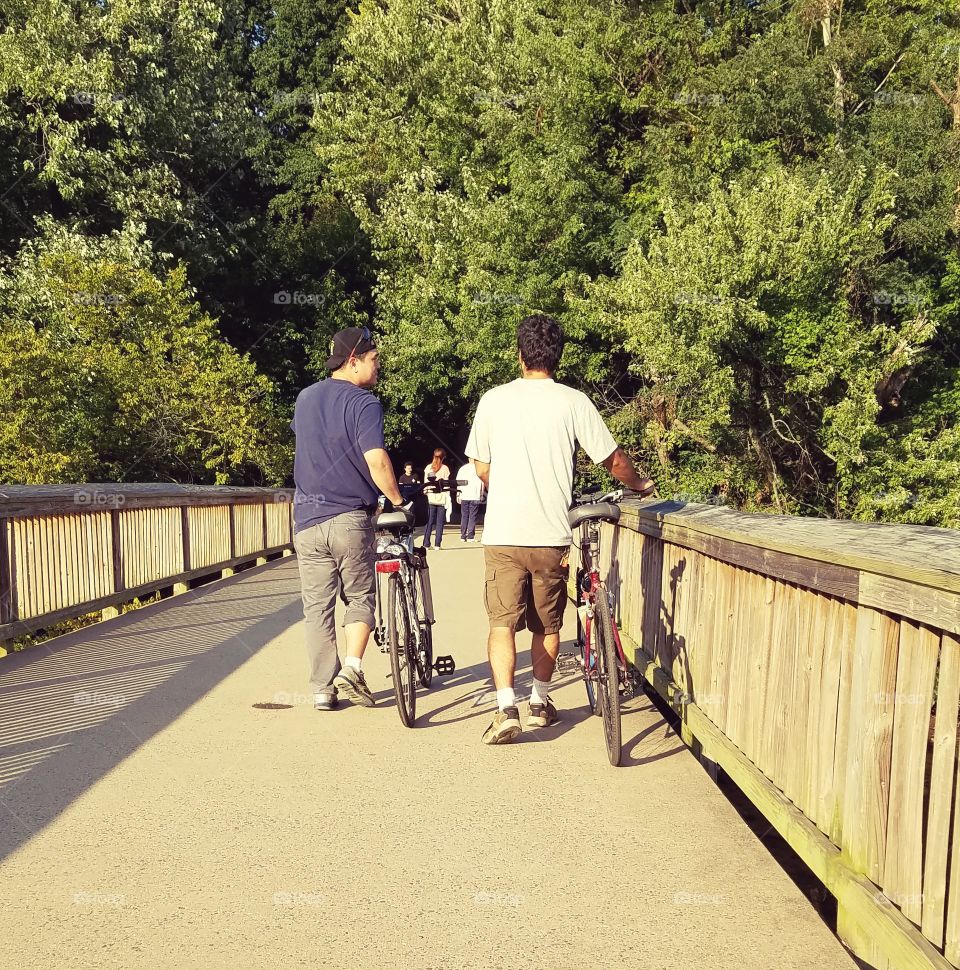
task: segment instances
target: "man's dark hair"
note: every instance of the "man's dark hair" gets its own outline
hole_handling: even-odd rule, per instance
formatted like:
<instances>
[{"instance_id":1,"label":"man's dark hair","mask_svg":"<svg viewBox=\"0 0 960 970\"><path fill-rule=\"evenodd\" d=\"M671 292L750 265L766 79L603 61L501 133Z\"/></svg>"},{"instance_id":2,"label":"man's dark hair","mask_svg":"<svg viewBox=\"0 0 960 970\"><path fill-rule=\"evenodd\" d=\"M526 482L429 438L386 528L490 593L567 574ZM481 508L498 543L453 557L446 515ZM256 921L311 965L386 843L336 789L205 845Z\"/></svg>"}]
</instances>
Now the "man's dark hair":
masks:
<instances>
[{"instance_id":1,"label":"man's dark hair","mask_svg":"<svg viewBox=\"0 0 960 970\"><path fill-rule=\"evenodd\" d=\"M532 314L522 319L518 331L518 347L524 363L528 369L544 371L553 375L561 359L564 341L563 333L558 323L552 318L543 314Z\"/></svg>"}]
</instances>

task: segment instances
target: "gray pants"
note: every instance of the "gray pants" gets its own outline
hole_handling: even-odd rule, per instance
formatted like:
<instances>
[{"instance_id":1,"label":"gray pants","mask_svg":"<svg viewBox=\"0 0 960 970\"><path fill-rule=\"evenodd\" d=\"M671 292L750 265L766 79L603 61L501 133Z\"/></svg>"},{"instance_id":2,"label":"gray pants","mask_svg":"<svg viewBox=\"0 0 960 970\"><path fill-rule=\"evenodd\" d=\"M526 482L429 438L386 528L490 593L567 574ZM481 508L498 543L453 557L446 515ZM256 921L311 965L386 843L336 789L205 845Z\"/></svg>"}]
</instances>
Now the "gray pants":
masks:
<instances>
[{"instance_id":1,"label":"gray pants","mask_svg":"<svg viewBox=\"0 0 960 970\"><path fill-rule=\"evenodd\" d=\"M364 622L373 628L375 604L375 540L371 516L362 509L341 514L296 533L294 539L300 573L311 688L316 693L329 693L334 678L341 668L337 647L335 616L336 597L338 592L346 607L343 623Z\"/></svg>"}]
</instances>

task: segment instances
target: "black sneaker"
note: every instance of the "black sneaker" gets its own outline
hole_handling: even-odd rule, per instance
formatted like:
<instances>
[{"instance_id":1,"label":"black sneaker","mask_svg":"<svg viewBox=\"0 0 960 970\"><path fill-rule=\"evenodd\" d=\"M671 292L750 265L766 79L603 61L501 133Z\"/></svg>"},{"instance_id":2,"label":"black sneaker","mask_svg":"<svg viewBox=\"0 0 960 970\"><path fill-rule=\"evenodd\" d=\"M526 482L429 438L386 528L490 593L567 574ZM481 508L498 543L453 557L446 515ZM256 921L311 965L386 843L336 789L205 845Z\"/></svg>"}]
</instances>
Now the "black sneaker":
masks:
<instances>
[{"instance_id":1,"label":"black sneaker","mask_svg":"<svg viewBox=\"0 0 960 970\"><path fill-rule=\"evenodd\" d=\"M331 692L315 693L315 709L321 711L329 711L335 709L339 703L337 691Z\"/></svg>"},{"instance_id":2,"label":"black sneaker","mask_svg":"<svg viewBox=\"0 0 960 970\"><path fill-rule=\"evenodd\" d=\"M518 709L514 707L508 707L501 711L498 711L493 720L482 736L483 743L488 745L503 744L510 742L522 732Z\"/></svg>"},{"instance_id":3,"label":"black sneaker","mask_svg":"<svg viewBox=\"0 0 960 970\"><path fill-rule=\"evenodd\" d=\"M554 723L558 720L558 714L556 709L548 695L544 704L531 702L529 706L529 714L526 722L528 727L546 727Z\"/></svg>"},{"instance_id":4,"label":"black sneaker","mask_svg":"<svg viewBox=\"0 0 960 970\"><path fill-rule=\"evenodd\" d=\"M337 690L355 703L368 707L375 707L375 699L366 683L362 671L349 666L344 666L334 679L334 685Z\"/></svg>"}]
</instances>

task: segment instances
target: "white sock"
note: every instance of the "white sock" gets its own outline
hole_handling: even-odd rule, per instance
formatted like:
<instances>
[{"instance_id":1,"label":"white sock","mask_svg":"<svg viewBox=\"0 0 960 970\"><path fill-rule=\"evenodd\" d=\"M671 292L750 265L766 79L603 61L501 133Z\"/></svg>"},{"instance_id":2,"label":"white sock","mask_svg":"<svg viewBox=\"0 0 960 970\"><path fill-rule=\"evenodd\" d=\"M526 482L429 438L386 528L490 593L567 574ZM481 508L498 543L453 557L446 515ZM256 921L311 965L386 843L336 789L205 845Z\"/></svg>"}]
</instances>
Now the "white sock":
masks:
<instances>
[{"instance_id":1,"label":"white sock","mask_svg":"<svg viewBox=\"0 0 960 970\"><path fill-rule=\"evenodd\" d=\"M549 681L544 682L534 678L530 698L530 704L545 704L548 697L549 687Z\"/></svg>"},{"instance_id":2,"label":"white sock","mask_svg":"<svg viewBox=\"0 0 960 970\"><path fill-rule=\"evenodd\" d=\"M345 666L350 667L359 671L361 668L361 658L349 656L345 657Z\"/></svg>"},{"instance_id":3,"label":"white sock","mask_svg":"<svg viewBox=\"0 0 960 970\"><path fill-rule=\"evenodd\" d=\"M496 690L498 709L501 711L508 707L516 707L516 699L514 687L500 688Z\"/></svg>"}]
</instances>

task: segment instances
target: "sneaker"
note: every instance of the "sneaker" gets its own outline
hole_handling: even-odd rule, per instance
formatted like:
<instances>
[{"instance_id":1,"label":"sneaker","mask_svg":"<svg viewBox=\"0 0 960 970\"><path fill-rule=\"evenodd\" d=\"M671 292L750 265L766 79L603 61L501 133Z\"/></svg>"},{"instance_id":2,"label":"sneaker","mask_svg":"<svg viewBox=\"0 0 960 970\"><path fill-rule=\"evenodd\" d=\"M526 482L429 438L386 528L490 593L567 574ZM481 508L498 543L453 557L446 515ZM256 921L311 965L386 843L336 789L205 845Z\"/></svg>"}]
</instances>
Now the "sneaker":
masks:
<instances>
[{"instance_id":1,"label":"sneaker","mask_svg":"<svg viewBox=\"0 0 960 970\"><path fill-rule=\"evenodd\" d=\"M493 720L482 736L483 743L489 745L510 743L522 730L519 718L519 713L517 707L508 707L501 711L498 711Z\"/></svg>"},{"instance_id":2,"label":"sneaker","mask_svg":"<svg viewBox=\"0 0 960 970\"><path fill-rule=\"evenodd\" d=\"M362 671L345 665L335 677L334 684L338 691L355 703L368 707L375 707L375 699L366 683Z\"/></svg>"},{"instance_id":3,"label":"sneaker","mask_svg":"<svg viewBox=\"0 0 960 970\"><path fill-rule=\"evenodd\" d=\"M338 706L339 700L336 691L331 692L315 693L315 709L321 711L329 711L334 709Z\"/></svg>"},{"instance_id":4,"label":"sneaker","mask_svg":"<svg viewBox=\"0 0 960 970\"><path fill-rule=\"evenodd\" d=\"M558 714L556 708L548 696L546 702L541 704L531 702L529 706L529 714L526 723L528 727L546 727L554 723L558 720Z\"/></svg>"}]
</instances>

